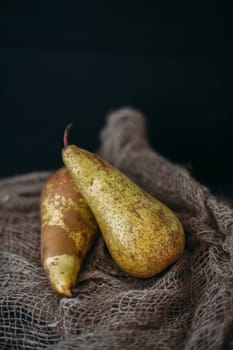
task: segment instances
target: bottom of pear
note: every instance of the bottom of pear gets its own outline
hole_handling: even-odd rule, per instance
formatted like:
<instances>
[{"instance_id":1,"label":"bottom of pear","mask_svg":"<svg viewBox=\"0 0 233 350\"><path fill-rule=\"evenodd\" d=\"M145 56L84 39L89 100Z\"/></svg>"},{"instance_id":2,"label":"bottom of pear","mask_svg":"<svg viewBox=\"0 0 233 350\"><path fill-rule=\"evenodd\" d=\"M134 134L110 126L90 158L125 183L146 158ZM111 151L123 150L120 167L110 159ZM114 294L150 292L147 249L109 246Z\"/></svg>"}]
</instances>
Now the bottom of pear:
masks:
<instances>
[{"instance_id":1,"label":"bottom of pear","mask_svg":"<svg viewBox=\"0 0 233 350\"><path fill-rule=\"evenodd\" d=\"M71 289L76 283L78 274L80 267L79 261L75 255L62 254L64 255L60 255L46 258L44 262L44 267L47 272L52 288L60 295L71 297L72 295Z\"/></svg>"},{"instance_id":2,"label":"bottom of pear","mask_svg":"<svg viewBox=\"0 0 233 350\"><path fill-rule=\"evenodd\" d=\"M123 260L121 255L119 260L119 256L115 255L110 252L114 260L120 268L130 276L143 279L150 278L162 272L175 263L182 255L184 251L185 245L185 238L183 229L181 228L177 235L176 240L171 240L167 243L166 241L161 238L159 244L157 244L156 249L149 251L151 252L146 251L146 253L141 250L139 253L132 250L124 256L125 259Z\"/></svg>"}]
</instances>

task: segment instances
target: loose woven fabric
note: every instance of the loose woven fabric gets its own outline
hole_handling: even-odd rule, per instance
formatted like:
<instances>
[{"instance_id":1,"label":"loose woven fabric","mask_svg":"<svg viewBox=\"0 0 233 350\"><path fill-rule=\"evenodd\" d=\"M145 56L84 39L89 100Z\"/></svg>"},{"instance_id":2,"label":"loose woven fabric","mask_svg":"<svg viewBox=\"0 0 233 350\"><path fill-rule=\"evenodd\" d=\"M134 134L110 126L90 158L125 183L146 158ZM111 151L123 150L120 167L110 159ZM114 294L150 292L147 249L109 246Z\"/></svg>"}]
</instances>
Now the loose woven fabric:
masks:
<instances>
[{"instance_id":1,"label":"loose woven fabric","mask_svg":"<svg viewBox=\"0 0 233 350\"><path fill-rule=\"evenodd\" d=\"M40 256L40 227L39 202L41 190L50 173L40 172L0 180L0 267L0 349L39 349L62 350L81 349L85 350L146 349L196 349L200 350L233 348L232 332L233 316L233 210L225 203L218 200L204 187L192 178L187 170L170 162L151 149L147 140L145 128L145 118L140 112L127 108L111 113L107 118L107 122L101 133L101 148L99 152L103 157L120 169L147 191L170 207L180 219L185 229L186 237L186 246L184 254L177 262L155 277L143 280L130 277L120 270L112 260L101 237L85 260L73 298L60 297L51 288L41 265Z\"/></svg>"}]
</instances>

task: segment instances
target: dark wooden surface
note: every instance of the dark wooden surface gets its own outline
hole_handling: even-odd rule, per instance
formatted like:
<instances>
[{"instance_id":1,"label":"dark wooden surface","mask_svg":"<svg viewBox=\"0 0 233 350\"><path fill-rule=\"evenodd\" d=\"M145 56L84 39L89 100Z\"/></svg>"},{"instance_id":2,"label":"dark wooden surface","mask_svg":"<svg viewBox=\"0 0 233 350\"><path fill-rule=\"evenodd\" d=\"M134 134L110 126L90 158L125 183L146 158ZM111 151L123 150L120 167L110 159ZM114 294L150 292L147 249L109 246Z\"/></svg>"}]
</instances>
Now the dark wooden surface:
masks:
<instances>
[{"instance_id":1,"label":"dark wooden surface","mask_svg":"<svg viewBox=\"0 0 233 350\"><path fill-rule=\"evenodd\" d=\"M1 4L0 30L0 66L2 98L1 106L0 177L36 170L54 169L61 164L60 153L62 146L63 129L69 121L73 121L75 126L72 132L72 141L89 150L97 150L99 143L98 134L105 122L105 116L108 111L126 105L137 107L148 115L148 133L152 146L162 154L174 161L189 166L194 176L202 182L208 185L215 191L233 196L232 137L232 56L231 2L178 4L173 1L139 6L127 1L113 6L113 2L101 1L81 1L72 9L66 2L22 2L10 2Z\"/></svg>"}]
</instances>

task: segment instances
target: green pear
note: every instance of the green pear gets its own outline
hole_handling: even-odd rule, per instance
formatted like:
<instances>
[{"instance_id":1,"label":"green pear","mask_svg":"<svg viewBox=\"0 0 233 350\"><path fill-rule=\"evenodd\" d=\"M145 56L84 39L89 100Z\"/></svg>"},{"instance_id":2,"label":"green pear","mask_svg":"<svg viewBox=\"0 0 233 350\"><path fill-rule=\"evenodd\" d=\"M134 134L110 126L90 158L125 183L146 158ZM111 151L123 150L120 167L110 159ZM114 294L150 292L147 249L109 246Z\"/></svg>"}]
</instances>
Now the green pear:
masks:
<instances>
[{"instance_id":1,"label":"green pear","mask_svg":"<svg viewBox=\"0 0 233 350\"><path fill-rule=\"evenodd\" d=\"M70 126L68 126L64 134L64 147L62 151L62 155L63 161L74 182L85 199L95 217L101 231L107 247L112 257L121 269L130 275L137 277L144 278L150 277L160 272L179 258L184 250L185 238L183 227L174 213L166 206L158 200L147 193L124 174L99 156L73 145L68 145L68 133Z\"/></svg>"}]
</instances>

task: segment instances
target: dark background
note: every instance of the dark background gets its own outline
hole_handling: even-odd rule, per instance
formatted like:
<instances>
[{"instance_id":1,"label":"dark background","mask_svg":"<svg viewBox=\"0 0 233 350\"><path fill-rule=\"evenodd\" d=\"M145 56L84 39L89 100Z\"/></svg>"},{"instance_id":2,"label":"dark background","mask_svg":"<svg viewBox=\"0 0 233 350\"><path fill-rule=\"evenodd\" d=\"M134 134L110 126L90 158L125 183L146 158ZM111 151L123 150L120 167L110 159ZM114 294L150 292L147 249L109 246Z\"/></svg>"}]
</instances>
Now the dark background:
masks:
<instances>
[{"instance_id":1,"label":"dark background","mask_svg":"<svg viewBox=\"0 0 233 350\"><path fill-rule=\"evenodd\" d=\"M10 1L1 3L0 32L1 37L0 58L0 85L2 92L1 113L0 178L31 171L55 169L62 164L60 155L64 127L71 120L76 127L72 130L72 141L84 148L94 151L98 149L99 143L98 135L105 122L107 111L126 105L139 108L147 115L148 133L151 145L170 160L189 167L194 177L217 193L233 196L232 135L232 1L215 2L199 2L178 3L174 1L164 2L141 2L140 6L135 2L124 1L115 3L110 1L79 1L72 8L69 2L57 2Z\"/></svg>"}]
</instances>

